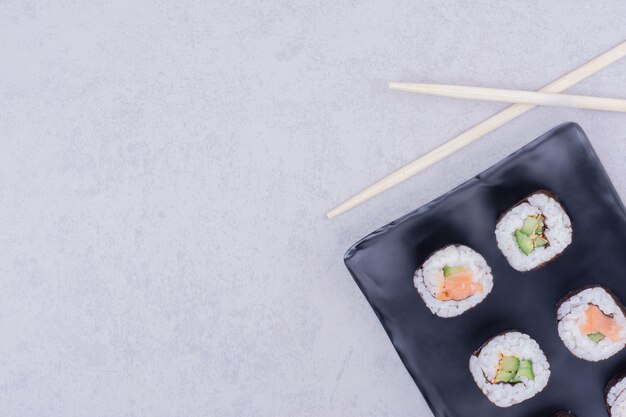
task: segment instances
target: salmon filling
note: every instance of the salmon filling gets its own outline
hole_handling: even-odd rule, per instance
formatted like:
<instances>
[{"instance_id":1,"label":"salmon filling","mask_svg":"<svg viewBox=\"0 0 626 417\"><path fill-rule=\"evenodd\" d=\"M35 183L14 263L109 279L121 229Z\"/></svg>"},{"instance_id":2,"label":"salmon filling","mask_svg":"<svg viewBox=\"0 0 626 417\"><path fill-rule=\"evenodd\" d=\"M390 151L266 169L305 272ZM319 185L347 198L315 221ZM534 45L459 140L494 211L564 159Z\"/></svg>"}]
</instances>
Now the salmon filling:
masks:
<instances>
[{"instance_id":1,"label":"salmon filling","mask_svg":"<svg viewBox=\"0 0 626 417\"><path fill-rule=\"evenodd\" d=\"M585 311L585 320L579 327L582 333L588 337L597 344L606 337L613 342L618 342L620 339L620 334L622 327L614 318L605 314L594 304L589 304L588 308Z\"/></svg>"},{"instance_id":2,"label":"salmon filling","mask_svg":"<svg viewBox=\"0 0 626 417\"><path fill-rule=\"evenodd\" d=\"M465 270L446 275L444 267L444 273L440 278L438 285L438 290L437 299L441 301L447 301L451 300L456 301L460 301L466 299L479 292L483 292L483 287L482 283L474 281L472 272Z\"/></svg>"}]
</instances>

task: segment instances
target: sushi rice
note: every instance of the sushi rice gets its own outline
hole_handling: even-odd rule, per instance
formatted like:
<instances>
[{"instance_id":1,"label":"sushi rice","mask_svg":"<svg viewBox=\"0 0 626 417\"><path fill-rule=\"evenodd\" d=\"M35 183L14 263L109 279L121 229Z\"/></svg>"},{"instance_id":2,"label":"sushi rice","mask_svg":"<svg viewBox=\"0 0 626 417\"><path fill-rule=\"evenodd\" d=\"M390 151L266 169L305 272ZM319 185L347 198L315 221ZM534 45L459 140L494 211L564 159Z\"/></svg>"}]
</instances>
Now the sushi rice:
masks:
<instances>
[{"instance_id":1,"label":"sushi rice","mask_svg":"<svg viewBox=\"0 0 626 417\"><path fill-rule=\"evenodd\" d=\"M498 246L512 267L519 271L528 271L541 266L561 253L572 242L572 230L570 218L561 205L551 194L545 191L538 191L528 197L523 201L505 213L497 223L495 233ZM548 243L540 247L532 247L529 253L525 253L521 248L516 237L516 231L522 229L527 218L540 216L544 220L545 230L542 237ZM521 237L526 239L531 240L523 235Z\"/></svg>"},{"instance_id":2,"label":"sushi rice","mask_svg":"<svg viewBox=\"0 0 626 417\"><path fill-rule=\"evenodd\" d=\"M493 278L490 267L482 256L469 247L461 245L449 245L431 255L414 274L414 285L417 291L431 312L441 317L453 317L461 314L483 301L493 288ZM459 300L443 300L438 296L440 291L440 284L444 279L444 269L448 266L459 266L470 272L473 282L481 289L466 298Z\"/></svg>"},{"instance_id":3,"label":"sushi rice","mask_svg":"<svg viewBox=\"0 0 626 417\"><path fill-rule=\"evenodd\" d=\"M624 348L626 341L626 319L621 302L606 288L599 286L594 286L574 292L559 303L557 310L558 334L570 352L579 358L593 362L606 359L616 354ZM600 313L612 319L617 330L616 341L602 335L602 339L598 341L590 338L588 333L583 332L584 328L580 328L588 321L587 312L589 308L599 309Z\"/></svg>"},{"instance_id":4,"label":"sushi rice","mask_svg":"<svg viewBox=\"0 0 626 417\"><path fill-rule=\"evenodd\" d=\"M508 331L491 339L471 356L469 365L470 371L477 385L487 398L498 407L508 407L531 398L544 389L548 382L550 375L549 365L545 355L535 340L528 335L517 331ZM535 378L519 377L520 381L515 383L495 382L501 365L502 357L513 356L521 360L529 360L532 364L532 372Z\"/></svg>"}]
</instances>

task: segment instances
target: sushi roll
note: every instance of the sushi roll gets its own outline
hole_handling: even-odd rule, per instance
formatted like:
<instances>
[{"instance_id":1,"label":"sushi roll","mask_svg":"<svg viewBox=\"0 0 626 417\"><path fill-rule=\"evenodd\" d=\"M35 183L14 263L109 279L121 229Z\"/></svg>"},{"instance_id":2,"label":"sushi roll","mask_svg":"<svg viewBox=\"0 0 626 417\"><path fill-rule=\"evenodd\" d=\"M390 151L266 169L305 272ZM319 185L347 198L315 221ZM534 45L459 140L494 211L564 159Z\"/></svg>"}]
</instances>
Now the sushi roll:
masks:
<instances>
[{"instance_id":1,"label":"sushi roll","mask_svg":"<svg viewBox=\"0 0 626 417\"><path fill-rule=\"evenodd\" d=\"M414 274L414 285L417 291L431 312L441 317L453 317L459 315L483 301L493 288L493 278L490 268L482 256L467 246L459 245L450 245L432 254Z\"/></svg>"},{"instance_id":2,"label":"sushi roll","mask_svg":"<svg viewBox=\"0 0 626 417\"><path fill-rule=\"evenodd\" d=\"M541 266L562 253L572 240L572 229L570 219L562 206L551 193L544 191L537 191L502 215L496 226L495 234L498 246L512 267L519 271L528 271Z\"/></svg>"},{"instance_id":3,"label":"sushi roll","mask_svg":"<svg viewBox=\"0 0 626 417\"><path fill-rule=\"evenodd\" d=\"M607 385L605 392L605 396L606 406L610 416L613 417L626 417L626 372L622 372L611 379Z\"/></svg>"},{"instance_id":4,"label":"sushi roll","mask_svg":"<svg viewBox=\"0 0 626 417\"><path fill-rule=\"evenodd\" d=\"M594 286L575 291L560 301L557 310L558 333L567 348L577 357L585 360L594 362L609 358L623 349L626 342L626 319L623 305L609 289L599 286Z\"/></svg>"},{"instance_id":5,"label":"sushi roll","mask_svg":"<svg viewBox=\"0 0 626 417\"><path fill-rule=\"evenodd\" d=\"M573 413L569 411L559 411L552 417L575 417L577 416Z\"/></svg>"},{"instance_id":6,"label":"sushi roll","mask_svg":"<svg viewBox=\"0 0 626 417\"><path fill-rule=\"evenodd\" d=\"M531 398L544 389L548 382L550 375L549 365L545 355L535 340L526 334L515 331L509 331L494 337L488 341L476 352L471 356L469 365L473 378L480 389L492 403L499 407L508 407Z\"/></svg>"}]
</instances>

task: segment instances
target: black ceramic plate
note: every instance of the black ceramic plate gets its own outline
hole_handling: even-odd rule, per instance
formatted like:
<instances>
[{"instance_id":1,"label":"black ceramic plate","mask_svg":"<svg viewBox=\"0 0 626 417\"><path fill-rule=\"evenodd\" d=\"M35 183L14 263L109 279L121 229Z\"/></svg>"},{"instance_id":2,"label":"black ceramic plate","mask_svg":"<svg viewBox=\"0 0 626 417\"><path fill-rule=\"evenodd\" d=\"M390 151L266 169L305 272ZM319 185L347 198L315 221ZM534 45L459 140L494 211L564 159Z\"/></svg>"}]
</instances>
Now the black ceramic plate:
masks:
<instances>
[{"instance_id":1,"label":"black ceramic plate","mask_svg":"<svg viewBox=\"0 0 626 417\"><path fill-rule=\"evenodd\" d=\"M611 288L622 301L626 301L626 213L622 204L585 134L578 125L570 123L557 127L491 168L445 195L376 231L354 245L345 256L346 265L378 317L406 367L437 417L547 417L559 410L570 409L580 417L600 417L608 415L604 405L604 388L614 373L626 369L626 349L609 359L598 363L587 362L573 357L558 337L555 307L560 298L572 290L591 284L603 284ZM478 389L468 369L470 355L490 337L508 329L519 329L537 340L549 360L552 373L547 387L534 398L508 408L496 408ZM557 259L538 270L521 273L511 268L497 247L494 231L497 218L525 196L539 189L547 189L557 194L570 216L573 224L573 242ZM480 252L492 268L495 283L492 293L478 306L455 318L440 318L430 313L413 286L413 273L432 252L452 243L464 244Z\"/></svg>"}]
</instances>

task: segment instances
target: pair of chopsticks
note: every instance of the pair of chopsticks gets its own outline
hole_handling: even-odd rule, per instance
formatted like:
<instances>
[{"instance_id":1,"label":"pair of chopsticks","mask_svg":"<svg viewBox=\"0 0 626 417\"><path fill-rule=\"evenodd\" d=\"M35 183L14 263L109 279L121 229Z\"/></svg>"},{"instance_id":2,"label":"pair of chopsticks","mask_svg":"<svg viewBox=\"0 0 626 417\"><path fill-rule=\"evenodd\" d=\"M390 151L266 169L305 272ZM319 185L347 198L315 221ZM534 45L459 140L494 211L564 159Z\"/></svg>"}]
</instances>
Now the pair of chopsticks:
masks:
<instances>
[{"instance_id":1,"label":"pair of chopsticks","mask_svg":"<svg viewBox=\"0 0 626 417\"><path fill-rule=\"evenodd\" d=\"M333 218L349 210L409 178L510 121L522 115L537 105L549 105L626 112L626 100L559 94L617 61L626 56L626 41L617 46L549 84L536 92L441 85L391 83L390 88L400 90L453 97L516 103L475 126L442 145L385 177L344 202L326 214L328 218Z\"/></svg>"}]
</instances>

